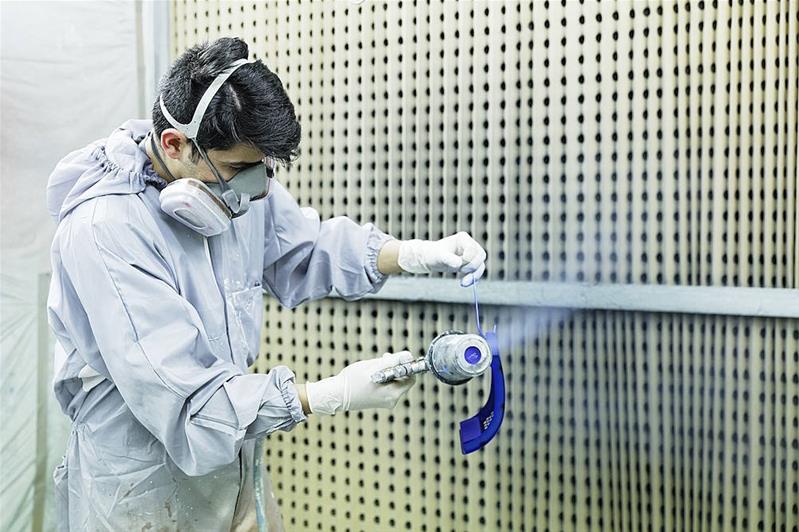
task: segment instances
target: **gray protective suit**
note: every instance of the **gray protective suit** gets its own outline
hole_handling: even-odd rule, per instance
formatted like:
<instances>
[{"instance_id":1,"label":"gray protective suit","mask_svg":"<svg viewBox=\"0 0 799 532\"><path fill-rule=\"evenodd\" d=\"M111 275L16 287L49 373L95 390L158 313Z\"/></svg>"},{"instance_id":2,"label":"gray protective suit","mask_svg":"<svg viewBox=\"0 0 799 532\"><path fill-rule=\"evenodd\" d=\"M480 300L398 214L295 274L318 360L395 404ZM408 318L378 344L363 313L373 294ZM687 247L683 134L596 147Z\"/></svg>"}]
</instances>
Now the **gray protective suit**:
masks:
<instances>
[{"instance_id":1,"label":"gray protective suit","mask_svg":"<svg viewBox=\"0 0 799 532\"><path fill-rule=\"evenodd\" d=\"M62 530L176 530L227 531L252 518L254 507L252 486L253 442L276 430L289 430L305 419L288 367L279 366L264 374L249 374L247 369L258 356L265 290L288 308L329 294L333 288L344 297L353 299L378 290L385 279L376 268L377 253L388 237L370 224L360 226L343 216L321 222L315 210L300 208L284 187L274 181L268 198L257 201L222 234L206 239L161 212L158 192L165 184L154 172L140 141L151 127L150 121L128 121L109 136L71 154L59 163L48 184L48 206L59 223L52 247L52 277L48 303L49 319L58 342L54 393L74 425L63 462L54 474ZM279 518L274 506L267 512Z\"/></svg>"}]
</instances>

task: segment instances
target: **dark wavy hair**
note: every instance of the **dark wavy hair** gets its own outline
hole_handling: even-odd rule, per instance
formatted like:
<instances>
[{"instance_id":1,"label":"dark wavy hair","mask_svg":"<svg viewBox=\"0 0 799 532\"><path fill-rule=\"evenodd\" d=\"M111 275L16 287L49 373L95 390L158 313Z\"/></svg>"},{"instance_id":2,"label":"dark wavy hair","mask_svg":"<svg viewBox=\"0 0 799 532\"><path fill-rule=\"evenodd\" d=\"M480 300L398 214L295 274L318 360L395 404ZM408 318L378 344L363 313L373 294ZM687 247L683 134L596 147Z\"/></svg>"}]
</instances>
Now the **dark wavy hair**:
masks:
<instances>
[{"instance_id":1,"label":"dark wavy hair","mask_svg":"<svg viewBox=\"0 0 799 532\"><path fill-rule=\"evenodd\" d=\"M242 66L232 74L210 102L198 132L197 142L204 149L228 149L239 143L250 145L285 165L297 158L302 129L295 116L294 108L279 78L259 60ZM248 57L248 45L239 38L222 38L210 43L204 43L190 48L177 59L160 82L160 91L166 107L175 119L182 123L189 122L202 95L218 74L234 61ZM171 126L161 111L157 97L152 110L154 129L158 135ZM191 158L196 162L200 155L193 149Z\"/></svg>"}]
</instances>

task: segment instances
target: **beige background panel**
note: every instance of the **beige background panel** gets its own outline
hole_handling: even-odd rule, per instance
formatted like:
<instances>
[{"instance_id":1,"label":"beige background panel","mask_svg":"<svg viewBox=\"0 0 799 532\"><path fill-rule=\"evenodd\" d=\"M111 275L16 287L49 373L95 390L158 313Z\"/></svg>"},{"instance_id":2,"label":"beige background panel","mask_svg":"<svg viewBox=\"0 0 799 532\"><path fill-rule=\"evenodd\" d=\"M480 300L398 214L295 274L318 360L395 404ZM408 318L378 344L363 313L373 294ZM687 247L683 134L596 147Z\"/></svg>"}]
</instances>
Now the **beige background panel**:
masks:
<instances>
[{"instance_id":1,"label":"beige background panel","mask_svg":"<svg viewBox=\"0 0 799 532\"><path fill-rule=\"evenodd\" d=\"M491 279L580 281L799 288L796 193L797 7L795 2L694 3L464 2L367 2L175 3L174 53L202 40L235 34L247 38L255 56L266 61L280 76L293 99L304 130L301 159L280 177L300 199L320 209L323 215L343 214L370 219L399 237L438 237L465 228L487 244Z\"/></svg>"},{"instance_id":2,"label":"beige background panel","mask_svg":"<svg viewBox=\"0 0 799 532\"><path fill-rule=\"evenodd\" d=\"M313 206L325 217L341 214L371 221L400 238L437 238L463 228L485 243L489 255L487 277L496 280L799 288L799 210L797 206L797 117L799 6L796 2L366 2L174 3L173 51L224 35L239 35L284 81L303 127L302 157L279 177L302 204ZM396 411L356 413L312 421L291 433L270 437L267 457L289 530L624 530L642 528L673 530L790 529L799 525L799 322L785 319L491 307L485 310L485 324L499 320L508 388L507 416L499 437L482 453L463 458L457 447L457 421L475 413L484 394L479 382L452 389L425 376ZM288 312L268 299L260 371L284 363L310 381L334 374L348 362L407 347L420 355L437 333L455 327L473 329L471 308L460 304L322 301Z\"/></svg>"},{"instance_id":3,"label":"beige background panel","mask_svg":"<svg viewBox=\"0 0 799 532\"><path fill-rule=\"evenodd\" d=\"M483 383L450 388L425 375L396 410L346 414L332 418L311 418L306 426L270 438L267 455L289 529L372 530L394 529L463 530L471 526L489 530L632 529L651 524L654 529L745 529L795 524L799 518L796 506L797 475L799 333L794 320L591 311L587 312L492 307L483 309L486 323L499 322L507 387L507 416L499 436L485 451L464 458L458 449L457 422L475 413L484 397ZM473 329L472 308L442 304L399 304L373 301L355 304L330 299L289 312L270 301L267 306L265 356L296 369L300 380L333 374L361 348L363 357L408 346L419 355L438 331L453 327Z\"/></svg>"}]
</instances>

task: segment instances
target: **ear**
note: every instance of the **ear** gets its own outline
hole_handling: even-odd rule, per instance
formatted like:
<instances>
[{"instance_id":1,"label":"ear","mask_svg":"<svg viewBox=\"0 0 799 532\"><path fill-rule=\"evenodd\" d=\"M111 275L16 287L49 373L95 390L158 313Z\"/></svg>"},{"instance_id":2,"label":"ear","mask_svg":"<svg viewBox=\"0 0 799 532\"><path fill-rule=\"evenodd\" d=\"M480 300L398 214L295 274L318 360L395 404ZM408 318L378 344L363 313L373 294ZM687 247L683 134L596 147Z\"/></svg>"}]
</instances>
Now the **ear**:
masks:
<instances>
[{"instance_id":1,"label":"ear","mask_svg":"<svg viewBox=\"0 0 799 532\"><path fill-rule=\"evenodd\" d=\"M161 135L161 147L165 154L172 159L180 160L190 152L189 142L185 135L176 129L170 128L164 130Z\"/></svg>"}]
</instances>

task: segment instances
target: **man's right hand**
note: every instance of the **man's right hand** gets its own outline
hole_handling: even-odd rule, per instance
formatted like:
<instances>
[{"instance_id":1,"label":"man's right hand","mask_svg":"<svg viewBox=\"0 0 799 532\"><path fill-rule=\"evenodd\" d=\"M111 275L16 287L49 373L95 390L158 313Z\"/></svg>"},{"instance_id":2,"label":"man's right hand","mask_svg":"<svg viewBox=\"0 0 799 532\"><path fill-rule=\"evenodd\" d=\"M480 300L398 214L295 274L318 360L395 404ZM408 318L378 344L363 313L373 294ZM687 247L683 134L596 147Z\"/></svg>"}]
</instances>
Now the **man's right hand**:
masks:
<instances>
[{"instance_id":1,"label":"man's right hand","mask_svg":"<svg viewBox=\"0 0 799 532\"><path fill-rule=\"evenodd\" d=\"M406 351L395 353L385 353L382 357L355 362L342 370L338 375L315 382L306 384L306 392L311 414L331 415L341 411L348 411L372 408L393 408L399 400L415 384L415 377L413 376L383 384L372 383L371 377L375 372L413 360L411 353Z\"/></svg>"}]
</instances>

